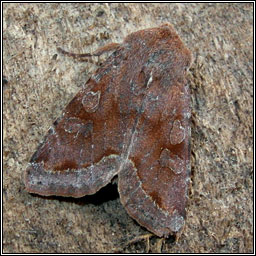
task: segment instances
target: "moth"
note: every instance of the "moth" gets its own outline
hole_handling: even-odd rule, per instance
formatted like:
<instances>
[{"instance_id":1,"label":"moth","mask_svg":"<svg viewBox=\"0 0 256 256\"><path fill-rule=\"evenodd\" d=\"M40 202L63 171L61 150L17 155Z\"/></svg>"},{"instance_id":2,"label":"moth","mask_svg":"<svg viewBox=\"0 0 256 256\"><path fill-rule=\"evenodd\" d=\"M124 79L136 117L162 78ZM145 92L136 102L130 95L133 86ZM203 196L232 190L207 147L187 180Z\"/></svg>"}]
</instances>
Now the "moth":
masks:
<instances>
[{"instance_id":1,"label":"moth","mask_svg":"<svg viewBox=\"0 0 256 256\"><path fill-rule=\"evenodd\" d=\"M65 108L60 118L55 121L37 150L32 157L25 173L25 186L27 191L45 196L55 195L69 197L80 197L93 194L109 183L114 177L118 175L118 188L121 202L128 214L142 226L160 237L166 237L179 231L184 225L190 173L190 93L186 78L186 73L192 61L192 54L184 45L172 26L168 24L164 24L158 27L137 31L127 36L121 44L113 44L102 51L111 49L112 53Z\"/></svg>"}]
</instances>

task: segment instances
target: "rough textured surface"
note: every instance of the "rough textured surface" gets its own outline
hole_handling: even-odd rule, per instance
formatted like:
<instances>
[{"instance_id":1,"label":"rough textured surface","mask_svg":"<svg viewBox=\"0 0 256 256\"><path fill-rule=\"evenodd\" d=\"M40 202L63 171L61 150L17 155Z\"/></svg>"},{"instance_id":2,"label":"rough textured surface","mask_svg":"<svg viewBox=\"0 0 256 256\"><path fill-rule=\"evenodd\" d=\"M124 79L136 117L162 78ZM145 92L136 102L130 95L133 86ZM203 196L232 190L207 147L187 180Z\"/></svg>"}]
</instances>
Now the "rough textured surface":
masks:
<instances>
[{"instance_id":1,"label":"rough textured surface","mask_svg":"<svg viewBox=\"0 0 256 256\"><path fill-rule=\"evenodd\" d=\"M93 51L110 42L121 42L125 36L137 30L156 26L166 22L173 24L187 46L193 53L195 60L190 70L189 77L192 94L192 184L185 228L177 243L171 239L164 240L161 247L157 238L151 238L149 246L151 252L161 249L162 252L198 252L233 253L252 252L253 246L252 162L253 156L252 120L253 94L253 4L117 4L26 4L4 4L4 75L8 83L3 86L4 100L4 140L3 199L4 203L3 236L3 251L11 253L30 252L144 252L147 248L147 243L143 240L127 245L129 241L148 232L129 217L120 202L115 185L109 185L93 196L84 197L80 199L45 198L38 196L32 196L24 190L23 173L32 154L54 120L58 117L65 106L96 69L96 65L86 62L80 62L57 54L56 48L60 46L70 51L83 52ZM104 61L94 57L94 63Z\"/></svg>"}]
</instances>

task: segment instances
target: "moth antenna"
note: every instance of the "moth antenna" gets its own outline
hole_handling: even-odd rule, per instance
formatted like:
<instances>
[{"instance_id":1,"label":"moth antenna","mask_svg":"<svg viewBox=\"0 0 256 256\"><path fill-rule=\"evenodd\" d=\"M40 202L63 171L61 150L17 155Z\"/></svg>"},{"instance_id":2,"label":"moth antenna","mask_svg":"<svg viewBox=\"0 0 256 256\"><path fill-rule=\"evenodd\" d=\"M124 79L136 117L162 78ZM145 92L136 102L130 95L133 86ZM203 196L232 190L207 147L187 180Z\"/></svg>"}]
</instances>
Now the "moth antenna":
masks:
<instances>
[{"instance_id":1,"label":"moth antenna","mask_svg":"<svg viewBox=\"0 0 256 256\"><path fill-rule=\"evenodd\" d=\"M78 58L89 57L95 56L95 55L88 53L80 54L68 52L59 47L58 46L57 51L60 53L74 58Z\"/></svg>"},{"instance_id":2,"label":"moth antenna","mask_svg":"<svg viewBox=\"0 0 256 256\"><path fill-rule=\"evenodd\" d=\"M109 44L102 47L101 47L92 53L86 53L80 54L68 52L59 47L58 46L57 51L61 53L62 54L75 58L81 58L88 57L99 56L104 53L107 52L116 50L120 45L121 44L115 43L109 43Z\"/></svg>"}]
</instances>

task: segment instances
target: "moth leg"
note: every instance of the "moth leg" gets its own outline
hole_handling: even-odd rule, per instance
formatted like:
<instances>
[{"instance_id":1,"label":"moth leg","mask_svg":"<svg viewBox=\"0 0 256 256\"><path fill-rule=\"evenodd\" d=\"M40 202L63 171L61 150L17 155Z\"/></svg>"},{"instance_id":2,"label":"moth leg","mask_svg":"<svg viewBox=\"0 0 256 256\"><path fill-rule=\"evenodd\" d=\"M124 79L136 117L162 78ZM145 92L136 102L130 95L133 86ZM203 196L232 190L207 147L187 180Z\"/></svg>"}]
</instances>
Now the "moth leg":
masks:
<instances>
[{"instance_id":1,"label":"moth leg","mask_svg":"<svg viewBox=\"0 0 256 256\"><path fill-rule=\"evenodd\" d=\"M164 238L159 238L156 245L156 252L158 253L162 253L163 240L164 242L165 238Z\"/></svg>"},{"instance_id":2,"label":"moth leg","mask_svg":"<svg viewBox=\"0 0 256 256\"><path fill-rule=\"evenodd\" d=\"M139 242L143 240L146 240L146 251L144 252L149 253L150 247L150 242L149 244L150 240L149 239L154 236L152 233L148 233L143 235L138 236L127 242L126 246Z\"/></svg>"},{"instance_id":3,"label":"moth leg","mask_svg":"<svg viewBox=\"0 0 256 256\"><path fill-rule=\"evenodd\" d=\"M147 241L146 242L146 246L145 253L149 253L150 249L152 250L154 248L150 248L150 238L154 237L154 235L150 233L142 235L141 235L137 237L136 237L128 242L127 242L126 246L139 242L143 240ZM162 253L162 249L163 243L165 239L166 238L157 238L156 246L155 251L156 249L156 253Z\"/></svg>"}]
</instances>

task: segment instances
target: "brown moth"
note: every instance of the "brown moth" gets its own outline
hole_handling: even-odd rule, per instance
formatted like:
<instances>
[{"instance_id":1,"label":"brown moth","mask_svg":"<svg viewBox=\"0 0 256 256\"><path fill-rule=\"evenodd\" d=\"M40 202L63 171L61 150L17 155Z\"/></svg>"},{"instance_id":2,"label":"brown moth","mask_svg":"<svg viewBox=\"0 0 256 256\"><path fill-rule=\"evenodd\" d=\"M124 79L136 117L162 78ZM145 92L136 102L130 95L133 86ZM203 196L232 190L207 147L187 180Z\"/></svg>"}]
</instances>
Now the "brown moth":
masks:
<instances>
[{"instance_id":1,"label":"brown moth","mask_svg":"<svg viewBox=\"0 0 256 256\"><path fill-rule=\"evenodd\" d=\"M165 24L158 27L139 31L128 35L121 44L113 44L110 48L113 52L77 94L64 110L62 116L54 122L43 142L32 157L28 167L25 172L25 185L28 192L34 193L46 196L54 195L70 197L80 197L96 193L118 174L118 188L121 202L130 216L143 226L158 236L167 236L180 230L184 224L190 174L190 93L185 77L187 70L190 66L192 57L190 52L184 45L171 25Z\"/></svg>"}]
</instances>

